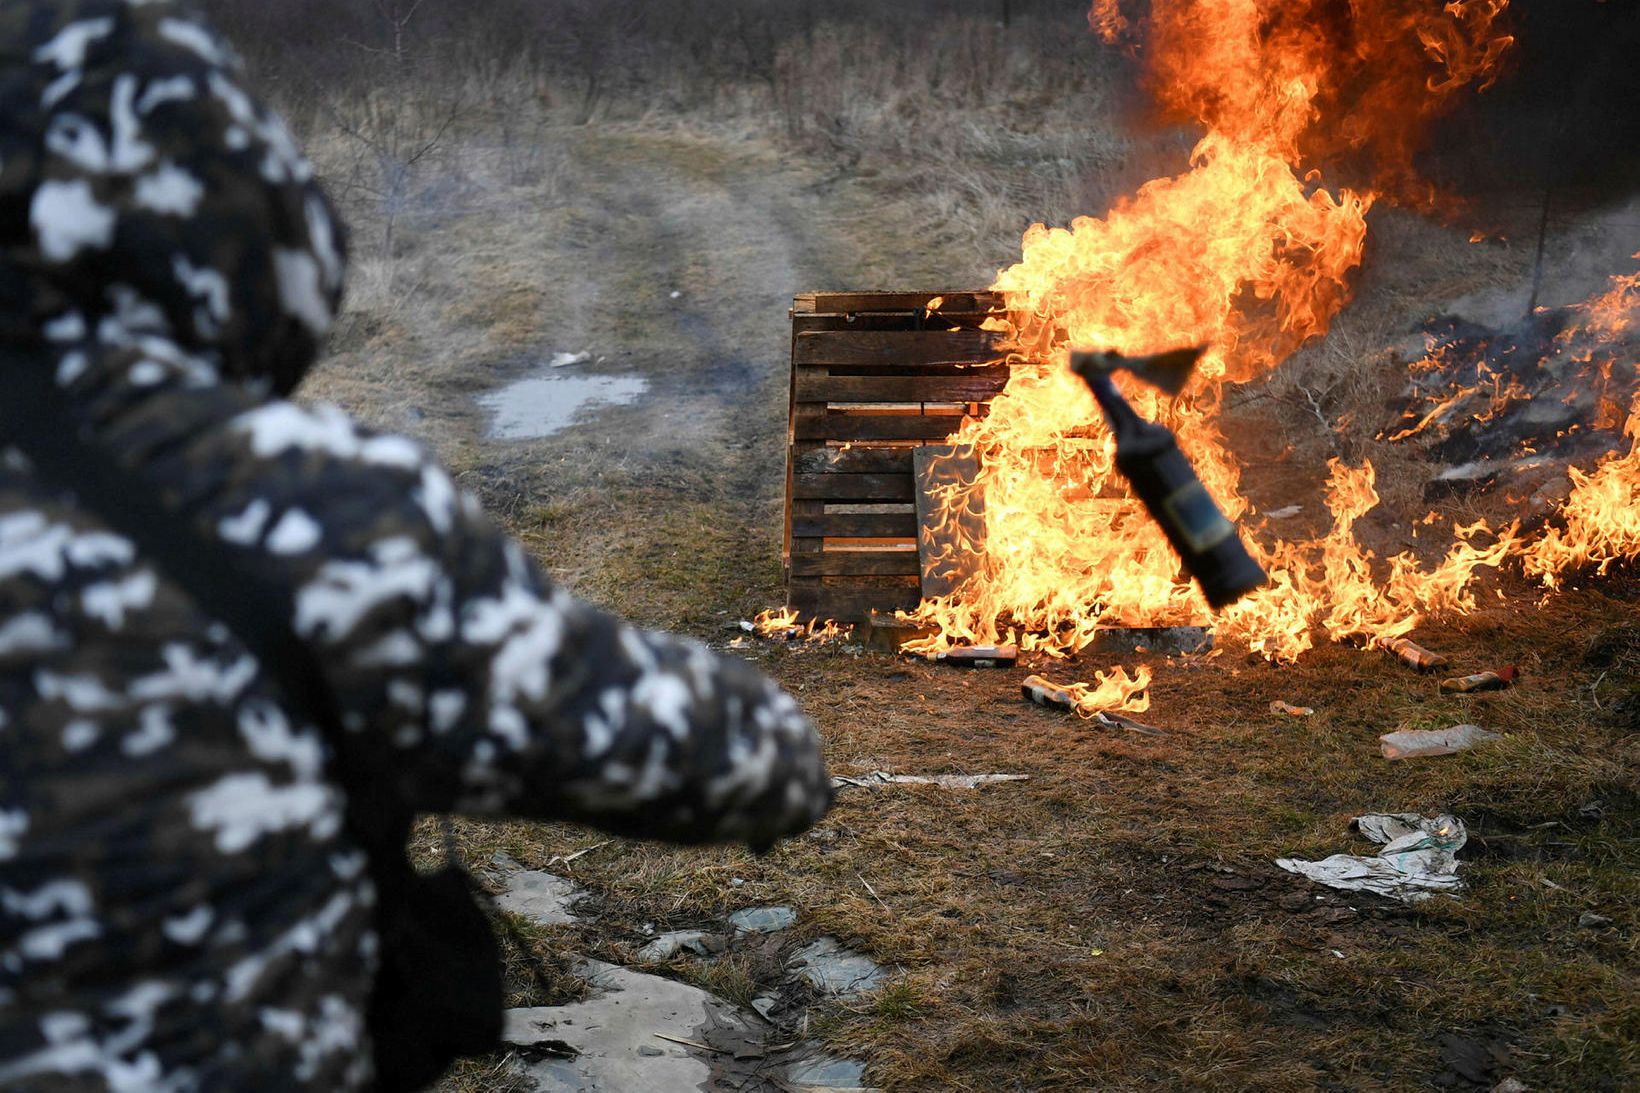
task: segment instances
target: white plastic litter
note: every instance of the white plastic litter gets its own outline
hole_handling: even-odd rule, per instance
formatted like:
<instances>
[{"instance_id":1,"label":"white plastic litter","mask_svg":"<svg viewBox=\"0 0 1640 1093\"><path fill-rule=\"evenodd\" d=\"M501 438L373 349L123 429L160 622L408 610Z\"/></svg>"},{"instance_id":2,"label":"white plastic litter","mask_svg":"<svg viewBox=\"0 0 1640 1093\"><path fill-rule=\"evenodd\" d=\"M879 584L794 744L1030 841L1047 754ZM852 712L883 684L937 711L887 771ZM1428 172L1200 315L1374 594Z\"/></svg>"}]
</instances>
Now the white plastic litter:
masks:
<instances>
[{"instance_id":1,"label":"white plastic litter","mask_svg":"<svg viewBox=\"0 0 1640 1093\"><path fill-rule=\"evenodd\" d=\"M1382 754L1386 759L1395 760L1452 754L1468 750L1480 742L1501 739L1500 735L1470 724L1462 724L1449 729L1432 731L1418 730L1404 730L1380 736Z\"/></svg>"},{"instance_id":2,"label":"white plastic litter","mask_svg":"<svg viewBox=\"0 0 1640 1093\"><path fill-rule=\"evenodd\" d=\"M586 351L577 353L563 352L556 353L549 362L549 367L560 368L585 363L592 359L592 354Z\"/></svg>"},{"instance_id":3,"label":"white plastic litter","mask_svg":"<svg viewBox=\"0 0 1640 1093\"><path fill-rule=\"evenodd\" d=\"M1371 892L1410 903L1422 902L1437 892L1451 894L1461 891L1463 886L1457 872L1456 852L1467 842L1467 831L1461 820L1446 814L1428 820L1416 814L1373 814L1357 818L1351 823L1362 835L1383 847L1374 857L1337 854L1318 862L1277 858L1276 866L1336 889Z\"/></svg>"}]
</instances>

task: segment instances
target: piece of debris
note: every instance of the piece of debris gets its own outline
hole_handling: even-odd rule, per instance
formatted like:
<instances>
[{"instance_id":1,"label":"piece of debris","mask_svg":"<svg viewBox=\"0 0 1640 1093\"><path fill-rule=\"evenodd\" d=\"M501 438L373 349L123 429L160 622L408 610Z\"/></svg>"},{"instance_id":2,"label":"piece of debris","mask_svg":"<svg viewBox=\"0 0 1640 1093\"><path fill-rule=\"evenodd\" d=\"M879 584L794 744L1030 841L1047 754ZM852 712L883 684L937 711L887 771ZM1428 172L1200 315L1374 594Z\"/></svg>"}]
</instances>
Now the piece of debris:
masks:
<instances>
[{"instance_id":1,"label":"piece of debris","mask_svg":"<svg viewBox=\"0 0 1640 1093\"><path fill-rule=\"evenodd\" d=\"M898 653L907 643L932 636L936 628L907 619L903 619L892 613L871 611L864 626L863 643L867 649L883 652Z\"/></svg>"},{"instance_id":2,"label":"piece of debris","mask_svg":"<svg viewBox=\"0 0 1640 1093\"><path fill-rule=\"evenodd\" d=\"M1173 627L1120 627L1098 630L1087 649L1094 653L1123 656L1133 654L1188 655L1210 652L1215 646L1212 631L1200 626L1177 626Z\"/></svg>"},{"instance_id":3,"label":"piece of debris","mask_svg":"<svg viewBox=\"0 0 1640 1093\"><path fill-rule=\"evenodd\" d=\"M586 363L592 359L592 354L586 351L576 353L564 352L556 353L549 362L549 367L560 368Z\"/></svg>"},{"instance_id":4,"label":"piece of debris","mask_svg":"<svg viewBox=\"0 0 1640 1093\"><path fill-rule=\"evenodd\" d=\"M735 930L745 933L769 934L786 929L794 924L797 917L795 911L788 907L762 907L744 909L730 915L728 921Z\"/></svg>"},{"instance_id":5,"label":"piece of debris","mask_svg":"<svg viewBox=\"0 0 1640 1093\"><path fill-rule=\"evenodd\" d=\"M1154 737L1164 737L1169 734L1163 729L1136 721L1119 713L1102 711L1095 714L1091 720L1103 727L1114 728Z\"/></svg>"},{"instance_id":6,"label":"piece of debris","mask_svg":"<svg viewBox=\"0 0 1640 1093\"><path fill-rule=\"evenodd\" d=\"M1457 872L1456 852L1467 842L1467 830L1458 818L1445 814L1429 820L1415 814L1372 814L1356 818L1351 824L1366 838L1383 846L1375 857L1338 854L1318 862L1290 859L1276 859L1277 867L1340 890L1366 891L1412 903L1428 899L1434 892L1451 893L1463 890Z\"/></svg>"},{"instance_id":7,"label":"piece of debris","mask_svg":"<svg viewBox=\"0 0 1640 1093\"><path fill-rule=\"evenodd\" d=\"M930 654L929 659L936 662L960 667L981 668L1000 668L1011 667L1017 662L1018 648L1012 645L984 645L980 646L960 646Z\"/></svg>"},{"instance_id":8,"label":"piece of debris","mask_svg":"<svg viewBox=\"0 0 1640 1093\"><path fill-rule=\"evenodd\" d=\"M1380 736L1382 754L1386 759L1397 760L1453 754L1468 750L1478 742L1500 739L1500 735L1468 723L1443 730L1402 730Z\"/></svg>"},{"instance_id":9,"label":"piece of debris","mask_svg":"<svg viewBox=\"0 0 1640 1093\"><path fill-rule=\"evenodd\" d=\"M1022 682L1021 693L1024 698L1040 705L1072 711L1078 711L1079 705L1073 692L1062 686L1055 684L1036 675L1030 675Z\"/></svg>"},{"instance_id":10,"label":"piece of debris","mask_svg":"<svg viewBox=\"0 0 1640 1093\"><path fill-rule=\"evenodd\" d=\"M804 627L797 625L759 624L749 620L740 620L739 627L744 631L761 637L767 640L781 642L791 642L801 640L806 632Z\"/></svg>"},{"instance_id":11,"label":"piece of debris","mask_svg":"<svg viewBox=\"0 0 1640 1093\"><path fill-rule=\"evenodd\" d=\"M1108 711L1096 711L1089 715L1084 713L1084 708L1076 689L1053 683L1039 676L1033 675L1027 677L1021 684L1022 697L1037 704L1081 714L1102 727L1120 729L1150 736L1166 736L1166 731L1136 721L1121 714Z\"/></svg>"},{"instance_id":12,"label":"piece of debris","mask_svg":"<svg viewBox=\"0 0 1640 1093\"><path fill-rule=\"evenodd\" d=\"M1016 774L948 775L921 776L913 775L896 775L882 771L856 776L839 776L832 779L832 788L878 786L894 784L917 785L932 785L947 789L957 789L972 790L984 785L1029 780L1030 776Z\"/></svg>"},{"instance_id":13,"label":"piece of debris","mask_svg":"<svg viewBox=\"0 0 1640 1093\"><path fill-rule=\"evenodd\" d=\"M1397 637L1384 640L1382 646L1410 666L1421 672L1427 672L1448 665L1448 660L1445 656L1431 652L1406 637Z\"/></svg>"},{"instance_id":14,"label":"piece of debris","mask_svg":"<svg viewBox=\"0 0 1640 1093\"><path fill-rule=\"evenodd\" d=\"M1295 706L1283 700L1275 700L1270 705L1271 713L1284 714L1296 717L1308 717L1313 716L1315 712L1314 708Z\"/></svg>"},{"instance_id":15,"label":"piece of debris","mask_svg":"<svg viewBox=\"0 0 1640 1093\"><path fill-rule=\"evenodd\" d=\"M1501 669L1485 671L1465 676L1446 679L1440 684L1440 690L1444 693L1471 693L1507 689L1519 676L1519 667L1512 665Z\"/></svg>"},{"instance_id":16,"label":"piece of debris","mask_svg":"<svg viewBox=\"0 0 1640 1093\"><path fill-rule=\"evenodd\" d=\"M1611 925L1613 920L1608 917L1590 912L1583 912L1578 918L1578 927L1585 929L1601 929Z\"/></svg>"},{"instance_id":17,"label":"piece of debris","mask_svg":"<svg viewBox=\"0 0 1640 1093\"><path fill-rule=\"evenodd\" d=\"M581 920L568 909L587 894L584 889L567 879L548 872L527 870L506 874L501 881L505 889L494 902L500 910L520 915L536 925L549 926L572 924Z\"/></svg>"},{"instance_id":18,"label":"piece of debris","mask_svg":"<svg viewBox=\"0 0 1640 1093\"><path fill-rule=\"evenodd\" d=\"M1297 516L1303 511L1302 505L1292 504L1284 507L1262 514L1271 519L1288 519Z\"/></svg>"},{"instance_id":19,"label":"piece of debris","mask_svg":"<svg viewBox=\"0 0 1640 1093\"><path fill-rule=\"evenodd\" d=\"M883 969L868 957L848 950L834 939L824 937L793 953L792 962L798 966L801 977L823 993L829 995L851 995L870 991L879 986L885 974Z\"/></svg>"},{"instance_id":20,"label":"piece of debris","mask_svg":"<svg viewBox=\"0 0 1640 1093\"><path fill-rule=\"evenodd\" d=\"M698 930L668 932L659 936L638 951L638 958L647 962L663 962L669 960L681 952L687 951L699 956L709 956L725 948L722 939Z\"/></svg>"},{"instance_id":21,"label":"piece of debris","mask_svg":"<svg viewBox=\"0 0 1640 1093\"><path fill-rule=\"evenodd\" d=\"M1490 1093L1528 1093L1528 1087L1517 1078L1507 1078L1493 1087Z\"/></svg>"}]
</instances>

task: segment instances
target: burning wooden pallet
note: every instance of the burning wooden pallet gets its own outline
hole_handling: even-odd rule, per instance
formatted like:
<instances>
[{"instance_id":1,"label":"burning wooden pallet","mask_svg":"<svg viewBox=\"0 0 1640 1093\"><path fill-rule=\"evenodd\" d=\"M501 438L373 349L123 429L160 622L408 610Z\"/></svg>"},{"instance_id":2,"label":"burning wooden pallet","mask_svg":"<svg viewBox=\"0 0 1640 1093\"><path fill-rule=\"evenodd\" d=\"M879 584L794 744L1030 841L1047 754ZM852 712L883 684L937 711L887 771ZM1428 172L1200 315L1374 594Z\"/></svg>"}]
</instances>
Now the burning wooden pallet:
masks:
<instances>
[{"instance_id":1,"label":"burning wooden pallet","mask_svg":"<svg viewBox=\"0 0 1640 1093\"><path fill-rule=\"evenodd\" d=\"M785 565L788 607L812 617L856 622L871 612L914 608L921 596L915 454L921 446L943 444L967 416L981 416L1007 383L1009 372L996 335L978 328L1001 301L989 292L934 293L804 293L794 298L786 504Z\"/></svg>"}]
</instances>

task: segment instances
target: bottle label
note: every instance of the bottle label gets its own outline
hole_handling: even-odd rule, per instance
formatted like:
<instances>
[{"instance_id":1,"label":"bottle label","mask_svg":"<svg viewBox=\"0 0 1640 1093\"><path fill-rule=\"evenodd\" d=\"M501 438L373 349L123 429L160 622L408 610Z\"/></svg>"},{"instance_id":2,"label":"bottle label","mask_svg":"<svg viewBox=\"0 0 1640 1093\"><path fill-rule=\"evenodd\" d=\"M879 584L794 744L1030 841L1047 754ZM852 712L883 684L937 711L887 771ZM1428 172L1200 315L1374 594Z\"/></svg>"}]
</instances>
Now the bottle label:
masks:
<instances>
[{"instance_id":1,"label":"bottle label","mask_svg":"<svg viewBox=\"0 0 1640 1093\"><path fill-rule=\"evenodd\" d=\"M1211 496L1199 481L1192 481L1175 491L1164 500L1163 507L1174 527L1178 530L1193 552L1204 553L1235 534L1235 528L1222 513Z\"/></svg>"}]
</instances>

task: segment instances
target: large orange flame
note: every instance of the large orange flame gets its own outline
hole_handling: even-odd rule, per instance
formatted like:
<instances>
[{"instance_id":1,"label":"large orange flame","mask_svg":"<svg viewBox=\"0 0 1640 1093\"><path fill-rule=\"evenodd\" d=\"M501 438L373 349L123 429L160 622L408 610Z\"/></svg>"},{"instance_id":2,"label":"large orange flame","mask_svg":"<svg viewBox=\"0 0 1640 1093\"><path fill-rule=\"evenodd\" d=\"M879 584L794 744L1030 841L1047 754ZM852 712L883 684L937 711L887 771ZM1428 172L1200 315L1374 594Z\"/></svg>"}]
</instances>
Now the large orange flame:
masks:
<instances>
[{"instance_id":1,"label":"large orange flame","mask_svg":"<svg viewBox=\"0 0 1640 1093\"><path fill-rule=\"evenodd\" d=\"M1552 528L1526 551L1523 561L1527 572L1551 588L1558 587L1567 571L1592 566L1602 573L1616 562L1640 556L1640 395L1631 405L1624 431L1632 444L1628 454L1610 456L1589 474L1571 470L1573 489L1559 512L1563 523ZM1583 305L1582 331L1613 340L1640 323L1640 273L1613 278L1610 290Z\"/></svg>"},{"instance_id":2,"label":"large orange flame","mask_svg":"<svg viewBox=\"0 0 1640 1093\"><path fill-rule=\"evenodd\" d=\"M1489 81L1511 42L1501 24L1508 0L1356 0L1153 0L1146 18L1131 17L1117 0L1095 0L1089 22L1107 38L1142 42L1149 86L1166 115L1205 127L1185 174L1151 181L1100 219L1079 217L1067 230L1035 225L1025 235L1023 260L997 275L1007 314L993 321L1014 347L1012 380L984 419L972 421L953 439L979 455L980 473L970 485L945 493L946 536L976 561L953 595L925 602L917 614L940 629L928 646L1003 640L1054 653L1081 648L1100 626L1170 624L1207 615L1160 531L1139 511L1113 466L1112 444L1085 385L1066 368L1071 346L1144 353L1197 343L1209 346L1196 387L1170 404L1148 389L1127 388L1140 412L1171 424L1204 482L1233 519L1245 511L1239 469L1216 425L1224 387L1260 376L1325 329L1349 296L1348 276L1361 260L1368 207L1380 196L1426 202L1410 166L1420 133L1458 91ZM1225 614L1221 625L1273 659L1292 659L1309 646L1318 621L1330 636L1383 640L1410 631L1428 610L1472 606L1470 580L1478 566L1499 564L1516 538L1513 527L1479 547L1485 528L1464 529L1448 558L1429 572L1406 554L1377 566L1351 535L1354 520L1377 503L1372 468L1333 467L1334 529L1321 541L1261 548L1273 584ZM1327 188L1317 164L1370 162L1372 189ZM984 545L961 542L957 513L984 511Z\"/></svg>"}]
</instances>

